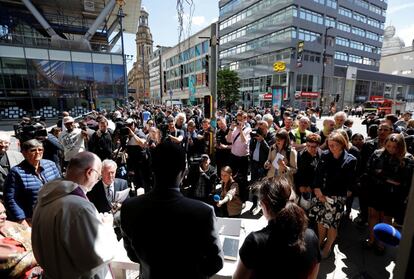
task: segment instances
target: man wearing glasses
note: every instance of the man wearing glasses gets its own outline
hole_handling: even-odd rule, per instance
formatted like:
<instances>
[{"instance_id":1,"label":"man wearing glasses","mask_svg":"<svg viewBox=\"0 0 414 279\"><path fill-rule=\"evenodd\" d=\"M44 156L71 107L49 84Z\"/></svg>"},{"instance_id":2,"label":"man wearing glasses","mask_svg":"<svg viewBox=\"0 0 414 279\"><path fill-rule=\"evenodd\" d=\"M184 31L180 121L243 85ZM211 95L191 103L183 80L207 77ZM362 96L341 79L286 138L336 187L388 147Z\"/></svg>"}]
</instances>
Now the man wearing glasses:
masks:
<instances>
[{"instance_id":1,"label":"man wearing glasses","mask_svg":"<svg viewBox=\"0 0 414 279\"><path fill-rule=\"evenodd\" d=\"M60 173L56 165L53 161L42 159L44 149L42 143L36 139L32 139L25 142L21 145L21 149L24 159L21 163L12 168L6 179L4 186L4 200L9 219L26 225L30 225L34 206L37 201L39 189L46 183L55 179L60 178Z\"/></svg>"},{"instance_id":2,"label":"man wearing glasses","mask_svg":"<svg viewBox=\"0 0 414 279\"><path fill-rule=\"evenodd\" d=\"M44 185L40 190L37 204L33 214L32 243L34 256L44 271L46 278L97 278L108 279L113 278L108 264L115 254L117 246L116 237L113 228L113 215L108 213L100 214L92 203L88 200L86 195L100 179L102 164L100 158L90 152L81 152L74 156L69 163L65 179L53 181Z\"/></svg>"}]
</instances>

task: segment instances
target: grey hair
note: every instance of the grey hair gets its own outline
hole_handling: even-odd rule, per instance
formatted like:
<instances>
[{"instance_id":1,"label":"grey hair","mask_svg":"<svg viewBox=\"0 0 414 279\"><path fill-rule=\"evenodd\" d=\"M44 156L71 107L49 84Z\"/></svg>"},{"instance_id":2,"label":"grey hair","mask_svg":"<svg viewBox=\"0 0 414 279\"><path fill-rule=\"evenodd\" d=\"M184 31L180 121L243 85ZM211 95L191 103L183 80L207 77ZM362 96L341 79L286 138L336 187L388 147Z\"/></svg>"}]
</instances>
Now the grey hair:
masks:
<instances>
[{"instance_id":1,"label":"grey hair","mask_svg":"<svg viewBox=\"0 0 414 279\"><path fill-rule=\"evenodd\" d=\"M272 121L273 123L274 120L272 115L268 113L269 114L265 114L262 118L262 120L267 121Z\"/></svg>"},{"instance_id":2,"label":"grey hair","mask_svg":"<svg viewBox=\"0 0 414 279\"><path fill-rule=\"evenodd\" d=\"M34 147L43 147L43 146L42 142L41 142L36 139L33 139L26 141L21 145L21 149L22 151L26 151Z\"/></svg>"},{"instance_id":3,"label":"grey hair","mask_svg":"<svg viewBox=\"0 0 414 279\"><path fill-rule=\"evenodd\" d=\"M340 111L336 113L335 112L334 119L335 119L341 116L343 116L346 120L347 116L346 113L344 111Z\"/></svg>"},{"instance_id":4,"label":"grey hair","mask_svg":"<svg viewBox=\"0 0 414 279\"><path fill-rule=\"evenodd\" d=\"M106 159L102 161L102 168L104 168L108 166L113 167L116 169L117 167L117 163L114 161L110 159Z\"/></svg>"},{"instance_id":5,"label":"grey hair","mask_svg":"<svg viewBox=\"0 0 414 279\"><path fill-rule=\"evenodd\" d=\"M178 118L182 117L184 119L184 123L186 123L186 114L182 112L181 112L176 115L174 120L176 120L173 122L176 122Z\"/></svg>"}]
</instances>

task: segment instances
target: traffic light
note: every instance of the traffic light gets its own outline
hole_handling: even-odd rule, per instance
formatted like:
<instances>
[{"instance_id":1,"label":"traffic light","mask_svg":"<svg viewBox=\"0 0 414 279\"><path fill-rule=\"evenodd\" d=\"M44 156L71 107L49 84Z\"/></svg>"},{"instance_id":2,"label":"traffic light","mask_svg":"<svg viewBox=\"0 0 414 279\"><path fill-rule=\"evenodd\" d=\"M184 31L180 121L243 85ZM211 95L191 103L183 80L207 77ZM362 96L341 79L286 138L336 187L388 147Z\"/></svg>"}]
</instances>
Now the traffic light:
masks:
<instances>
[{"instance_id":1,"label":"traffic light","mask_svg":"<svg viewBox=\"0 0 414 279\"><path fill-rule=\"evenodd\" d=\"M205 118L209 118L210 119L212 115L212 97L211 95L207 95L205 96L204 97L204 114Z\"/></svg>"},{"instance_id":2,"label":"traffic light","mask_svg":"<svg viewBox=\"0 0 414 279\"><path fill-rule=\"evenodd\" d=\"M335 100L335 102L338 102L340 97L339 93L338 95L337 93Z\"/></svg>"},{"instance_id":3,"label":"traffic light","mask_svg":"<svg viewBox=\"0 0 414 279\"><path fill-rule=\"evenodd\" d=\"M165 71L163 71L163 91L164 93L167 92L167 72ZM163 97L161 96L160 96L161 98Z\"/></svg>"},{"instance_id":4,"label":"traffic light","mask_svg":"<svg viewBox=\"0 0 414 279\"><path fill-rule=\"evenodd\" d=\"M182 63L180 66L180 87L182 91L184 87L184 66Z\"/></svg>"},{"instance_id":5,"label":"traffic light","mask_svg":"<svg viewBox=\"0 0 414 279\"><path fill-rule=\"evenodd\" d=\"M205 58L205 81L206 87L209 87L209 55L206 55Z\"/></svg>"}]
</instances>

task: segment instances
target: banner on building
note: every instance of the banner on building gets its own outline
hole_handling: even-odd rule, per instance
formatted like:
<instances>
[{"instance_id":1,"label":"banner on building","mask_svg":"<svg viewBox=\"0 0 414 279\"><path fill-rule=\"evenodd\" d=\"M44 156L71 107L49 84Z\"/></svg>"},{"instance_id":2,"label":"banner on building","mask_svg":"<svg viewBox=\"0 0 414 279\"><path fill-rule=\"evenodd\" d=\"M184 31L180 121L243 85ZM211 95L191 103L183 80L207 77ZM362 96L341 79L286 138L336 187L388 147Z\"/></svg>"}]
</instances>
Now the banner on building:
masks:
<instances>
[{"instance_id":1,"label":"banner on building","mask_svg":"<svg viewBox=\"0 0 414 279\"><path fill-rule=\"evenodd\" d=\"M347 68L346 77L347 80L356 80L357 74L357 68L352 66L348 66Z\"/></svg>"},{"instance_id":2,"label":"banner on building","mask_svg":"<svg viewBox=\"0 0 414 279\"><path fill-rule=\"evenodd\" d=\"M297 44L297 58L296 67L298 68L302 67L303 63L303 59L304 45L304 41L299 41Z\"/></svg>"},{"instance_id":3,"label":"banner on building","mask_svg":"<svg viewBox=\"0 0 414 279\"><path fill-rule=\"evenodd\" d=\"M282 97L283 91L282 93L282 88L273 88L272 91L272 106L273 110L277 110L280 109L282 101Z\"/></svg>"}]
</instances>

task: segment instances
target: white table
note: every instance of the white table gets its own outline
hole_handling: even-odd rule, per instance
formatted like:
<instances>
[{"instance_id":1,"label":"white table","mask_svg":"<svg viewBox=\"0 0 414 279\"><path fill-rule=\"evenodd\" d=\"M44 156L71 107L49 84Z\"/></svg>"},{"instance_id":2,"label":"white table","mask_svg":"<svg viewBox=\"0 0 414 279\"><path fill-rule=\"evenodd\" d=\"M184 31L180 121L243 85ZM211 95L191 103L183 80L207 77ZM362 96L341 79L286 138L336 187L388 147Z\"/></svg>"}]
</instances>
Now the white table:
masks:
<instances>
[{"instance_id":1,"label":"white table","mask_svg":"<svg viewBox=\"0 0 414 279\"><path fill-rule=\"evenodd\" d=\"M253 231L257 231L263 228L267 225L267 221L263 216L259 219L241 219L241 223L239 241L239 250L242 245L246 237L249 233ZM234 273L236 269L238 260L237 261L229 260L225 259L223 267L219 272L211 278L217 279L222 278L231 278ZM220 234L220 240L222 244L226 235ZM221 219L226 219L225 217Z\"/></svg>"},{"instance_id":2,"label":"white table","mask_svg":"<svg viewBox=\"0 0 414 279\"><path fill-rule=\"evenodd\" d=\"M128 256L123 244L123 239L121 239L118 243L116 254L114 258L111 262L110 265L115 279L121 279L136 278L139 274L139 269L140 265L137 263L131 261Z\"/></svg>"}]
</instances>

